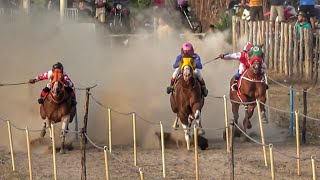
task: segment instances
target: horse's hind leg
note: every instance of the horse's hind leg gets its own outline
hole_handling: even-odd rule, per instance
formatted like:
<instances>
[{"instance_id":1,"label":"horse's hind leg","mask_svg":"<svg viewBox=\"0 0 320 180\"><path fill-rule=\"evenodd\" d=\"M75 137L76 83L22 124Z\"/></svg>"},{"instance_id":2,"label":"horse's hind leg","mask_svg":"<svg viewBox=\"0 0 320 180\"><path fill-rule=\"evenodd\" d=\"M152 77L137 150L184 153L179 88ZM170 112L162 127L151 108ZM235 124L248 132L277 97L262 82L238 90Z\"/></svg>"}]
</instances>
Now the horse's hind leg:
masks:
<instances>
[{"instance_id":1,"label":"horse's hind leg","mask_svg":"<svg viewBox=\"0 0 320 180\"><path fill-rule=\"evenodd\" d=\"M70 118L70 115L67 115L63 117L62 122L62 128L60 138L61 136L61 146L60 153L63 154L65 153L65 141L66 133L67 131Z\"/></svg>"},{"instance_id":2,"label":"horse's hind leg","mask_svg":"<svg viewBox=\"0 0 320 180\"><path fill-rule=\"evenodd\" d=\"M175 129L179 128L178 120L178 116L176 116L173 126L174 130Z\"/></svg>"}]
</instances>

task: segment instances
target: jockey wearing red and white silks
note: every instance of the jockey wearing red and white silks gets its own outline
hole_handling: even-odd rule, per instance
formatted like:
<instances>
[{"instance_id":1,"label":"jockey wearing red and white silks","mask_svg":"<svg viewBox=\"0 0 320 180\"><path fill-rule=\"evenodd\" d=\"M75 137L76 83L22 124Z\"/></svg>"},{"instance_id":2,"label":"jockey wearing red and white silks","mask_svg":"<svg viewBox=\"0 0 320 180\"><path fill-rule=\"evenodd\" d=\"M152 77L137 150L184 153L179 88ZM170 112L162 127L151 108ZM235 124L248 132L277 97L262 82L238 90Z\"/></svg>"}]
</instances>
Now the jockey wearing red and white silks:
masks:
<instances>
[{"instance_id":1,"label":"jockey wearing red and white silks","mask_svg":"<svg viewBox=\"0 0 320 180\"><path fill-rule=\"evenodd\" d=\"M53 72L54 71L50 70L49 71L44 73L40 75L35 78L35 82L41 81L44 80L49 79L49 83L47 85L48 88L52 88L50 87L51 81L51 77ZM65 82L65 86L68 87L73 87L74 85L68 75L63 71L63 74Z\"/></svg>"}]
</instances>

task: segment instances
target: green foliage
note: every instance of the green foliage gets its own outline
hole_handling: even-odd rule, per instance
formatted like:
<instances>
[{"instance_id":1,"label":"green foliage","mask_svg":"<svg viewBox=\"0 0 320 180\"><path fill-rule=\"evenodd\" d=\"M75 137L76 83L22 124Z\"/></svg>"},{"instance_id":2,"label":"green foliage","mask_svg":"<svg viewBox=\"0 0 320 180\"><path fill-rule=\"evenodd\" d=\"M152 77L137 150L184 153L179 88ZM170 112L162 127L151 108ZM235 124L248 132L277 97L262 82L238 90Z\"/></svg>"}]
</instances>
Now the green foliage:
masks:
<instances>
[{"instance_id":1,"label":"green foliage","mask_svg":"<svg viewBox=\"0 0 320 180\"><path fill-rule=\"evenodd\" d=\"M218 30L223 31L231 28L232 26L232 16L228 13L222 12L224 13L220 13L219 17L218 15L218 20L216 24L217 25L215 25Z\"/></svg>"},{"instance_id":2,"label":"green foliage","mask_svg":"<svg viewBox=\"0 0 320 180\"><path fill-rule=\"evenodd\" d=\"M146 8L150 6L151 2L151 0L130 0L130 2L134 7L141 8Z\"/></svg>"}]
</instances>

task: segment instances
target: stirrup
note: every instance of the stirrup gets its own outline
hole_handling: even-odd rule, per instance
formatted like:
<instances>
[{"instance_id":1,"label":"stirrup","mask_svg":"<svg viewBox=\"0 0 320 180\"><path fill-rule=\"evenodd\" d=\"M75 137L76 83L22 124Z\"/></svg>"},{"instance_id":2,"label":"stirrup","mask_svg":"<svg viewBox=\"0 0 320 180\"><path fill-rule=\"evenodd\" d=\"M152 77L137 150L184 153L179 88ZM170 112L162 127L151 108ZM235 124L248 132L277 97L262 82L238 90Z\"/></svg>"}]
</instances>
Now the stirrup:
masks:
<instances>
[{"instance_id":1,"label":"stirrup","mask_svg":"<svg viewBox=\"0 0 320 180\"><path fill-rule=\"evenodd\" d=\"M168 86L166 90L167 94L170 94L172 91L172 86Z\"/></svg>"},{"instance_id":2,"label":"stirrup","mask_svg":"<svg viewBox=\"0 0 320 180\"><path fill-rule=\"evenodd\" d=\"M237 83L233 83L235 84L232 84L231 89L233 91L239 90L238 89Z\"/></svg>"},{"instance_id":3,"label":"stirrup","mask_svg":"<svg viewBox=\"0 0 320 180\"><path fill-rule=\"evenodd\" d=\"M43 104L44 102L45 101L41 98L39 98L38 101L39 104Z\"/></svg>"}]
</instances>

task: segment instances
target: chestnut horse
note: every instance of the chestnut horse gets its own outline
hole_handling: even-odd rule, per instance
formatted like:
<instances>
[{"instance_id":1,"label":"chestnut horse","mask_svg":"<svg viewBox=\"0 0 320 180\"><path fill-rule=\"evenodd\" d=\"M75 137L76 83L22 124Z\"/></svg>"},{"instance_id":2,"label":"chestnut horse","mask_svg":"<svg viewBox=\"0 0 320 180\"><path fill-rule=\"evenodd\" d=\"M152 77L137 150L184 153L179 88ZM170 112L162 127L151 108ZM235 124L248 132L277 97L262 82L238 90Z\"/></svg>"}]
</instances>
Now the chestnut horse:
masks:
<instances>
[{"instance_id":1,"label":"chestnut horse","mask_svg":"<svg viewBox=\"0 0 320 180\"><path fill-rule=\"evenodd\" d=\"M68 129L68 124L72 122L76 112L76 106L72 106L71 99L71 92L66 91L64 85L64 80L63 73L59 70L55 70L52 75L51 85L50 91L44 101L43 105L40 106L40 116L44 121L43 128L41 132L41 137L44 137L46 133L46 129L48 128L50 132L50 139L51 137L51 131L50 124L55 123L62 122L61 141L62 139L60 153L65 154L65 140L66 132Z\"/></svg>"},{"instance_id":2,"label":"chestnut horse","mask_svg":"<svg viewBox=\"0 0 320 180\"><path fill-rule=\"evenodd\" d=\"M201 123L201 110L204 104L204 97L202 93L200 83L194 75L195 63L193 58L183 58L180 63L180 68L182 75L178 79L171 94L170 98L171 108L174 113L176 113L176 118L173 126L176 128L178 127L177 121L180 120L185 133L185 137L187 144L187 149L190 150L190 128L193 120L196 120L196 126L200 128L198 132L200 134L204 134Z\"/></svg>"},{"instance_id":3,"label":"chestnut horse","mask_svg":"<svg viewBox=\"0 0 320 180\"><path fill-rule=\"evenodd\" d=\"M267 123L268 121L267 117L266 117L264 104L266 103L266 94L267 86L265 82L264 74L261 72L261 68L262 62L260 57L253 57L250 61L250 66L243 74L238 82L238 90L233 92L230 88L230 99L232 106L232 110L233 114L234 122L238 124L239 112L238 113L240 104L243 104L245 108L245 117L243 121L244 132L248 129L252 128L252 123L251 125L250 119L253 115L256 104L257 98L261 103L260 105L262 120ZM234 76L230 81L230 87L234 81ZM239 131L236 132L239 133Z\"/></svg>"}]
</instances>

